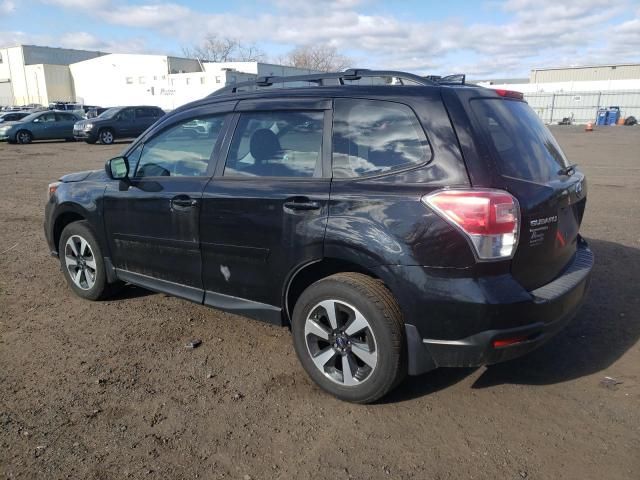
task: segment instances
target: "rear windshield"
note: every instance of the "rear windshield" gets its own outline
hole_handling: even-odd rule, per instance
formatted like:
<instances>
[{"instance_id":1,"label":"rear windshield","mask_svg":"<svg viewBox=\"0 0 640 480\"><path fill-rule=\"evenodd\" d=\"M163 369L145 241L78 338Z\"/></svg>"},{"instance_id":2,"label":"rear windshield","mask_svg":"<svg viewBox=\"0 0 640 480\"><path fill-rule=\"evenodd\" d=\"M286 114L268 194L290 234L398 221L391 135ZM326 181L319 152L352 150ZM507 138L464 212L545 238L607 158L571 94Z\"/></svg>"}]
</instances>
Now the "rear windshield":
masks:
<instances>
[{"instance_id":1,"label":"rear windshield","mask_svg":"<svg viewBox=\"0 0 640 480\"><path fill-rule=\"evenodd\" d=\"M561 169L568 166L565 155L550 132L531 108L525 102L500 99L476 99L471 101L472 109L494 154L500 173L505 176L526 180L538 183L544 183L557 178Z\"/></svg>"}]
</instances>

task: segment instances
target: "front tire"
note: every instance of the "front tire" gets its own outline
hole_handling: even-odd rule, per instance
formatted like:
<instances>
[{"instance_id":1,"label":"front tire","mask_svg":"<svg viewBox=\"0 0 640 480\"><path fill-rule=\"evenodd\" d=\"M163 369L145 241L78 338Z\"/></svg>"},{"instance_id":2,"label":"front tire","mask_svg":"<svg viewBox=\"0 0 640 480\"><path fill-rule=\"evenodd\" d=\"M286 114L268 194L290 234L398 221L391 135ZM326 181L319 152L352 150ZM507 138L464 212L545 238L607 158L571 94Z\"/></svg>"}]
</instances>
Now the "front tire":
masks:
<instances>
[{"instance_id":1,"label":"front tire","mask_svg":"<svg viewBox=\"0 0 640 480\"><path fill-rule=\"evenodd\" d=\"M28 144L32 142L33 136L30 131L24 130L19 130L16 135L16 139L17 143L22 144Z\"/></svg>"},{"instance_id":2,"label":"front tire","mask_svg":"<svg viewBox=\"0 0 640 480\"><path fill-rule=\"evenodd\" d=\"M112 145L115 139L113 131L110 129L104 129L99 132L99 136L100 142L104 145Z\"/></svg>"},{"instance_id":3,"label":"front tire","mask_svg":"<svg viewBox=\"0 0 640 480\"><path fill-rule=\"evenodd\" d=\"M96 237L85 221L70 223L62 231L59 244L59 256L64 276L71 289L80 297L90 300L97 300L105 298L112 292L107 280L104 259Z\"/></svg>"},{"instance_id":4,"label":"front tire","mask_svg":"<svg viewBox=\"0 0 640 480\"><path fill-rule=\"evenodd\" d=\"M379 399L400 383L406 374L404 326L399 306L390 291L380 281L360 273L339 273L318 281L306 289L299 298L293 311L292 326L294 346L299 359L309 376L325 391L343 400L356 403L369 403Z\"/></svg>"}]
</instances>

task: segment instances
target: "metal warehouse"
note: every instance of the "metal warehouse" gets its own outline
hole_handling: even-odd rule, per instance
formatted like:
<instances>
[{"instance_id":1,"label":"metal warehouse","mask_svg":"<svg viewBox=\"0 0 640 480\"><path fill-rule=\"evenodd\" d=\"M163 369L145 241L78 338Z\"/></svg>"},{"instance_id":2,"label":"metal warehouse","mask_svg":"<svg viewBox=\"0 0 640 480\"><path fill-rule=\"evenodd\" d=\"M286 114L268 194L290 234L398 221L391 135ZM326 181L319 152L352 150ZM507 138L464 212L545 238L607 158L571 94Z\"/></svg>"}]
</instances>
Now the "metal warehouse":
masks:
<instances>
[{"instance_id":1,"label":"metal warehouse","mask_svg":"<svg viewBox=\"0 0 640 480\"><path fill-rule=\"evenodd\" d=\"M640 63L615 64L542 68L532 69L528 80L489 80L476 82L490 88L503 88L522 92L530 105L546 123L557 123L569 118L572 123L585 123L596 120L598 110L613 107L619 107L622 118L633 116L640 120Z\"/></svg>"},{"instance_id":2,"label":"metal warehouse","mask_svg":"<svg viewBox=\"0 0 640 480\"><path fill-rule=\"evenodd\" d=\"M529 82L533 84L540 83L587 81L633 80L640 80L640 63L633 64L628 64L595 65L532 69L530 73Z\"/></svg>"}]
</instances>

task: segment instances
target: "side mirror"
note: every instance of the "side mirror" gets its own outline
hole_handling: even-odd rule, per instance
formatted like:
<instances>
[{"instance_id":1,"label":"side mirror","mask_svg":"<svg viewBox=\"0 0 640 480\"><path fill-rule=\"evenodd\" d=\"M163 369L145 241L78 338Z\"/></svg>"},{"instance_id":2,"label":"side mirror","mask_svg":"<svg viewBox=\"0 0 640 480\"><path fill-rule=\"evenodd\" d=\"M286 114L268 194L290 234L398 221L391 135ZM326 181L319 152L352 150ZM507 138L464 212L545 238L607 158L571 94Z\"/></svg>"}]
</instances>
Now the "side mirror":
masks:
<instances>
[{"instance_id":1,"label":"side mirror","mask_svg":"<svg viewBox=\"0 0 640 480\"><path fill-rule=\"evenodd\" d=\"M106 162L105 167L106 172L109 177L114 180L124 180L128 179L129 171L129 164L126 157L116 157L111 159Z\"/></svg>"}]
</instances>

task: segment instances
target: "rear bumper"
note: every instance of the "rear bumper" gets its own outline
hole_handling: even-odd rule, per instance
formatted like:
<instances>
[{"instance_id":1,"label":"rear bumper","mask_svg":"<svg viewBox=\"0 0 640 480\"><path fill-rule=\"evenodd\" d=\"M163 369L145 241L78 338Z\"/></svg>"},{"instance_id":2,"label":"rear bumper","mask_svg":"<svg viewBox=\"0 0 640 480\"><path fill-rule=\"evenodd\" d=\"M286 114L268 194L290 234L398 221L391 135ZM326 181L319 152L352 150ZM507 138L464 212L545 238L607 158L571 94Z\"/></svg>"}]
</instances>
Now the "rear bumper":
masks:
<instances>
[{"instance_id":1,"label":"rear bumper","mask_svg":"<svg viewBox=\"0 0 640 480\"><path fill-rule=\"evenodd\" d=\"M437 367L471 367L498 363L521 356L541 346L568 324L577 312L586 294L594 261L594 256L584 240L581 240L572 262L561 276L550 283L530 292L528 301L503 306L513 320L513 327L506 327L503 315L496 315L501 309L499 305L493 305L489 311L500 320L500 327L485 329L461 338L451 339L424 337L416 326L407 322L406 326L409 373L415 375L422 373ZM491 323L490 319L483 322L484 326ZM523 318L527 319L526 323L521 322Z\"/></svg>"}]
</instances>

